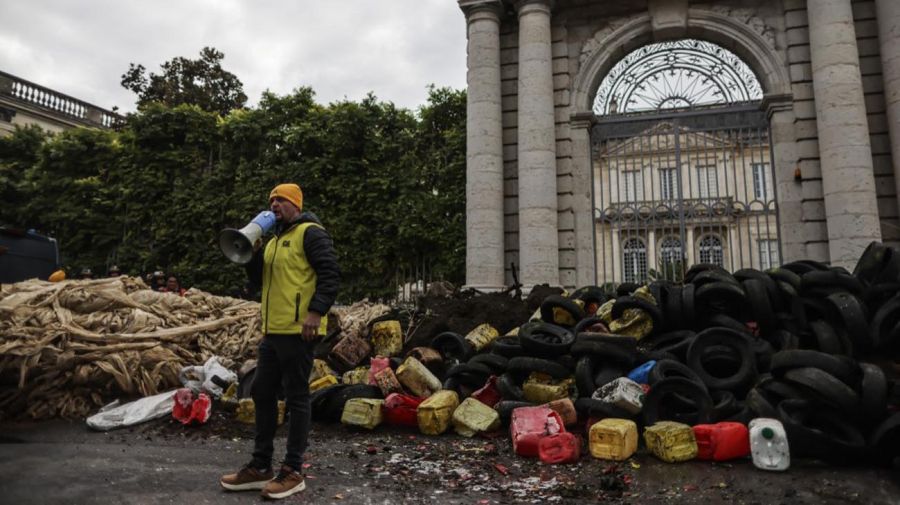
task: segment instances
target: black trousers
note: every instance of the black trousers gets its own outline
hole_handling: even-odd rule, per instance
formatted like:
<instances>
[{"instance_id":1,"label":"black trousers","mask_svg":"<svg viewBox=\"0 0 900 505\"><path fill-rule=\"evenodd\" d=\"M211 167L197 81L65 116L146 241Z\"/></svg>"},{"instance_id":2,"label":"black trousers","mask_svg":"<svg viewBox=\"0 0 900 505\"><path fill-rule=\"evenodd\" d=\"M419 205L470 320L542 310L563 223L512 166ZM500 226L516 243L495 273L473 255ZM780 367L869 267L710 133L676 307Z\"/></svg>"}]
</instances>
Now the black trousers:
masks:
<instances>
[{"instance_id":1,"label":"black trousers","mask_svg":"<svg viewBox=\"0 0 900 505\"><path fill-rule=\"evenodd\" d=\"M271 466L274 449L273 443L277 425L277 392L279 383L282 384L286 400L286 409L289 414L289 427L284 464L300 472L307 444L311 421L309 385L309 378L312 366L315 342L305 342L300 335L278 335L266 334L258 345L258 361L251 393L255 404L256 431L253 464L259 468L267 468Z\"/></svg>"}]
</instances>

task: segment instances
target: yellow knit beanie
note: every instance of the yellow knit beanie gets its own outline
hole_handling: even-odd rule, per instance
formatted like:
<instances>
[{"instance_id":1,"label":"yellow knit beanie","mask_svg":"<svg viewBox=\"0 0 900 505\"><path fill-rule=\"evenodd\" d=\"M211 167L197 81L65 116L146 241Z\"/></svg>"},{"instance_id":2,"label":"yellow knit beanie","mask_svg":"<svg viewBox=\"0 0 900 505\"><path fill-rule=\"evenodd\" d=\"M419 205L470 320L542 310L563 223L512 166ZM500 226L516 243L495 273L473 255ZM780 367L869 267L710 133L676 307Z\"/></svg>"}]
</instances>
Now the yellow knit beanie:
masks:
<instances>
[{"instance_id":1,"label":"yellow knit beanie","mask_svg":"<svg viewBox=\"0 0 900 505\"><path fill-rule=\"evenodd\" d=\"M280 197L292 203L297 209L302 211L302 205L303 197L301 189L297 184L291 183L284 183L278 185L270 192L269 201L276 197Z\"/></svg>"}]
</instances>

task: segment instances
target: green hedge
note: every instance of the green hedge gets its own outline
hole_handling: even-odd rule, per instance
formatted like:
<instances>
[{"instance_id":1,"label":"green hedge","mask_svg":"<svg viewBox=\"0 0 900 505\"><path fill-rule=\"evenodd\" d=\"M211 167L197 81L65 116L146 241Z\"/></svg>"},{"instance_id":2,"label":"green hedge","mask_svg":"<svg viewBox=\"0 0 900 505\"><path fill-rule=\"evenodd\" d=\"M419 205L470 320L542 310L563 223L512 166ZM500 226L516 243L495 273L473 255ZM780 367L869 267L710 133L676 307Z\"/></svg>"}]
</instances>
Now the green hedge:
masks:
<instances>
[{"instance_id":1,"label":"green hedge","mask_svg":"<svg viewBox=\"0 0 900 505\"><path fill-rule=\"evenodd\" d=\"M313 91L304 87L287 96L264 95L257 108L236 110L224 117L185 104L174 108L151 104L128 118L127 126L119 131L75 129L51 136L35 128L20 129L0 142L0 224L36 229L58 239L63 263L70 277L86 266L103 273L113 262L130 275L161 269L178 274L183 284L226 295L245 283L244 270L225 261L217 246L218 231L227 226L240 227L267 204L268 191L278 182L297 181L304 190L304 209L316 212L334 238L343 274L341 301L392 296L398 267L426 262L435 276L459 283L464 277L465 145L465 92L431 88L429 102L414 113L370 96L359 102L315 103Z\"/></svg>"}]
</instances>

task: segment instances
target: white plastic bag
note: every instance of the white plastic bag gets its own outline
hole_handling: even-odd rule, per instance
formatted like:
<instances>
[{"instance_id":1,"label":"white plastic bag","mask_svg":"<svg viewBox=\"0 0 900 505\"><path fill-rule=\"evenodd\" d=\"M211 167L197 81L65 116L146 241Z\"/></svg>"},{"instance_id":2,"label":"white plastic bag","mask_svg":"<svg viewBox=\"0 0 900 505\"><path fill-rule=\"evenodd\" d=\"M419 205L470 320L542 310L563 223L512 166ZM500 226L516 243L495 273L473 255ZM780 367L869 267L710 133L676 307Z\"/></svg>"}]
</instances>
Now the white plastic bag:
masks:
<instances>
[{"instance_id":1,"label":"white plastic bag","mask_svg":"<svg viewBox=\"0 0 900 505\"><path fill-rule=\"evenodd\" d=\"M117 400L105 406L96 414L87 418L86 422L90 428L101 431L105 431L130 426L168 415L173 410L175 390L144 398L122 405Z\"/></svg>"},{"instance_id":2,"label":"white plastic bag","mask_svg":"<svg viewBox=\"0 0 900 505\"><path fill-rule=\"evenodd\" d=\"M225 385L237 381L237 375L220 364L218 356L211 356L203 366L189 366L182 368L179 374L179 379L183 385L196 393L205 391L215 398L219 398L224 392L223 387L215 382ZM193 374L198 377L198 380L192 380L188 378L188 374ZM214 378L219 378L215 381Z\"/></svg>"}]
</instances>

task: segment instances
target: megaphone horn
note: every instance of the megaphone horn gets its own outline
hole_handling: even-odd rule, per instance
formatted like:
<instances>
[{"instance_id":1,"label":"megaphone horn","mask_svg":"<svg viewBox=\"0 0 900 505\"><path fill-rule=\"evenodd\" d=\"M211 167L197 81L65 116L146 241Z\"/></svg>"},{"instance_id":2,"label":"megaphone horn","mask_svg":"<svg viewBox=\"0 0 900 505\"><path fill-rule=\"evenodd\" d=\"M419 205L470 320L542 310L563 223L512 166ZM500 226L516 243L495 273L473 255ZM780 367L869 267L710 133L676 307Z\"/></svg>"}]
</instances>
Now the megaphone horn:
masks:
<instances>
[{"instance_id":1,"label":"megaphone horn","mask_svg":"<svg viewBox=\"0 0 900 505\"><path fill-rule=\"evenodd\" d=\"M270 211L262 211L253 220L241 229L228 228L221 231L219 237L219 245L224 255L232 262L243 265L248 263L252 258L253 254L261 245L263 236L274 228L276 220L274 214Z\"/></svg>"}]
</instances>

